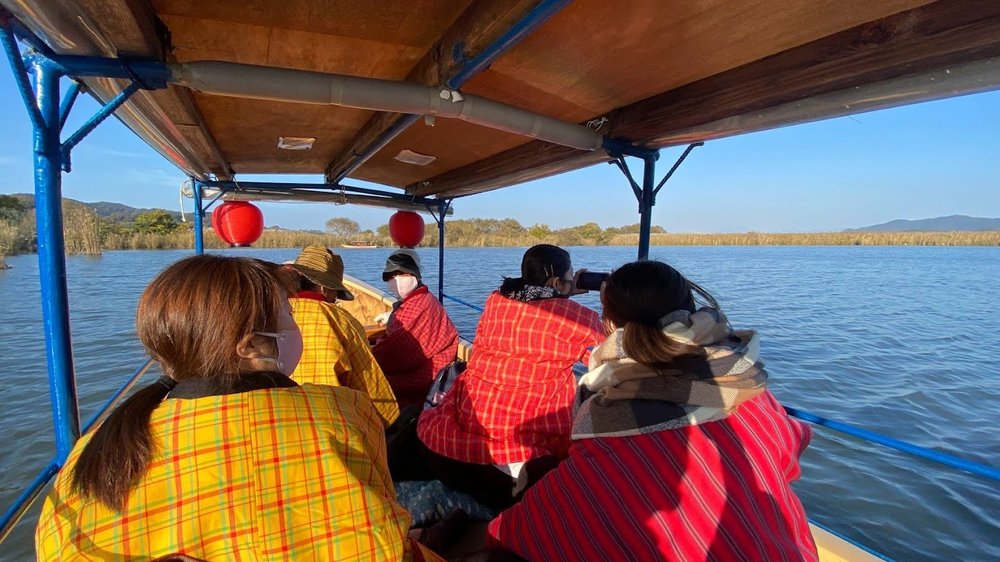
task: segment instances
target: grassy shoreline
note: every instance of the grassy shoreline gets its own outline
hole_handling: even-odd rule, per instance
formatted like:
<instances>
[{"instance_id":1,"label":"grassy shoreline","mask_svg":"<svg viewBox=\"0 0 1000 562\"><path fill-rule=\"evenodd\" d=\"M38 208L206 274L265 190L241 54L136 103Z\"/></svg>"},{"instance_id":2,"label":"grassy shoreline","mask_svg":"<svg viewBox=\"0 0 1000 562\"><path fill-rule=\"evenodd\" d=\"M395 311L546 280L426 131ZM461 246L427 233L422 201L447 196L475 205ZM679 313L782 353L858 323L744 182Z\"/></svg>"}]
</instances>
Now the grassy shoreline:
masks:
<instances>
[{"instance_id":1,"label":"grassy shoreline","mask_svg":"<svg viewBox=\"0 0 1000 562\"><path fill-rule=\"evenodd\" d=\"M1000 231L901 232L737 233L722 234L666 233L661 230L651 234L651 246L989 246L1000 246ZM526 247L540 242L564 246L637 246L638 234L634 232L616 232L612 229L603 230L595 224L554 231L534 227L526 229L511 220L510 226L503 221L455 221L446 231L446 246L451 248ZM75 226L66 228L66 253L97 255L104 251L193 249L193 233L189 224L164 232L138 232L120 228L104 229L94 215L86 213L69 214ZM268 228L253 246L259 248L301 248L312 244L338 249L355 238L326 233ZM34 253L34 223L28 216L14 229L8 227L8 243L0 245L0 270L4 265L4 256ZM396 246L382 229L377 233L370 233L366 240L383 247ZM205 248L220 249L227 247L209 227L204 234ZM427 228L420 247L437 247L438 232L436 228Z\"/></svg>"},{"instance_id":2,"label":"grassy shoreline","mask_svg":"<svg viewBox=\"0 0 1000 562\"><path fill-rule=\"evenodd\" d=\"M651 234L651 245L705 246L718 245L750 246L757 245L790 246L847 246L851 245L870 246L1000 246L1000 231L956 231L952 232L831 232L809 233L762 233L758 232L723 234ZM638 235L616 235L613 245L637 245Z\"/></svg>"},{"instance_id":3,"label":"grassy shoreline","mask_svg":"<svg viewBox=\"0 0 1000 562\"><path fill-rule=\"evenodd\" d=\"M1000 246L1000 231L979 232L885 232L761 233L757 232L724 234L655 233L651 235L651 245L662 246ZM446 247L523 247L539 243L550 243L569 246L634 246L638 244L638 234L618 234L605 239L589 240L560 240L553 236L534 237L530 236L511 237L501 236L458 237L446 236ZM104 251L130 250L193 249L193 232L187 230L163 234L137 234L107 237L102 245ZM336 236L299 231L267 230L253 246L259 248L299 248L309 245L319 245L338 249L346 240ZM206 248L221 249L227 246L208 229L204 237ZM437 230L427 233L420 247L437 247ZM379 236L375 241L379 247L394 247L393 241Z\"/></svg>"}]
</instances>

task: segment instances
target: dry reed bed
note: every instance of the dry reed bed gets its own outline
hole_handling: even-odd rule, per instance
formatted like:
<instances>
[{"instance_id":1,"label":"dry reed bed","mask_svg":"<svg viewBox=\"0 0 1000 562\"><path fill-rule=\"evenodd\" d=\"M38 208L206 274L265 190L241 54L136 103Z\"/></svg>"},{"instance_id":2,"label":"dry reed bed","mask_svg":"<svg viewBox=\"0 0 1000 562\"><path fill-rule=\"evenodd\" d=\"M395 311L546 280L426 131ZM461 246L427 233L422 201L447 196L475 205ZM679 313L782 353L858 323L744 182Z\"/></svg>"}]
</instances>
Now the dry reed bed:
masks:
<instances>
[{"instance_id":1,"label":"dry reed bed","mask_svg":"<svg viewBox=\"0 0 1000 562\"><path fill-rule=\"evenodd\" d=\"M651 234L651 244L661 246L750 246L763 245L786 246L846 246L851 245L874 246L1000 246L1000 231L979 232L864 232L785 234L769 233L699 234ZM66 228L66 246L68 254L99 254L102 250L138 250L189 249L193 247L193 233L187 228L165 234L108 232L98 236L96 217L81 213L72 217L75 228ZM591 239L576 236L563 236L554 233L539 237L529 236L477 235L448 236L447 245L451 247L523 247L542 242L566 246L635 246L638 242L638 234L619 234ZM267 230L253 246L259 248L301 248L312 244L338 248L346 240L336 236L303 231ZM205 229L205 248L220 249L227 246L209 229ZM30 238L26 237L22 244L0 249L0 256L33 251L26 246ZM421 246L437 246L437 230L429 228ZM391 240L377 235L374 240L382 247L393 246Z\"/></svg>"},{"instance_id":2,"label":"dry reed bed","mask_svg":"<svg viewBox=\"0 0 1000 562\"><path fill-rule=\"evenodd\" d=\"M982 232L837 232L815 233L759 233L755 232L726 234L652 234L650 242L654 245L698 246L729 245L764 245L815 246L819 245L836 246L856 245L871 246L1000 246L1000 231L984 231ZM606 243L610 245L636 245L638 241L638 234L623 234L614 236Z\"/></svg>"},{"instance_id":3,"label":"dry reed bed","mask_svg":"<svg viewBox=\"0 0 1000 562\"><path fill-rule=\"evenodd\" d=\"M146 250L169 249L189 249L193 247L193 234L190 230L184 229L165 234L140 233L108 234L104 241L104 250ZM265 230L260 239L252 245L258 248L296 248L311 245L321 245L335 248L340 246L341 239L334 236L298 231L279 231ZM204 236L205 248L220 249L228 246L216 236L211 229L206 229Z\"/></svg>"},{"instance_id":4,"label":"dry reed bed","mask_svg":"<svg viewBox=\"0 0 1000 562\"><path fill-rule=\"evenodd\" d=\"M651 244L667 246L781 245L790 246L826 245L831 246L861 245L866 246L1000 246L1000 231L981 232L889 232L778 234L770 233L700 234L651 234ZM633 246L638 244L638 234L618 234L602 240L562 239L553 235L537 238L532 237L480 236L447 237L448 247L518 247L544 242L565 245L602 245ZM193 247L193 235L189 230L164 234L108 234L103 245L106 250L184 249ZM260 248L300 248L309 245L318 245L339 248L344 239L335 236L299 231L267 230L253 246ZM216 249L227 246L207 229L204 238L206 247ZM430 231L421 246L437 246L436 231ZM390 240L377 237L379 246L394 246Z\"/></svg>"}]
</instances>

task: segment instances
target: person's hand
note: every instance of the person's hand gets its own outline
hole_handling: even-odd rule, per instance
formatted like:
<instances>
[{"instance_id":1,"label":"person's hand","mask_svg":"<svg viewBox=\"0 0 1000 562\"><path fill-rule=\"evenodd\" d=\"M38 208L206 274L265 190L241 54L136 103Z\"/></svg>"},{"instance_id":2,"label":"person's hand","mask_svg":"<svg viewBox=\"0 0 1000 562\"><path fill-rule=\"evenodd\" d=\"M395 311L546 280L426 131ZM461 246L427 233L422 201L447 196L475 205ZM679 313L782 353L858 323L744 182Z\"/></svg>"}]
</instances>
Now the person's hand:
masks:
<instances>
[{"instance_id":1,"label":"person's hand","mask_svg":"<svg viewBox=\"0 0 1000 562\"><path fill-rule=\"evenodd\" d=\"M569 292L568 296L572 296L589 293L588 290L579 288L578 285L579 278L581 274L587 271L586 267L576 271L574 275L571 291Z\"/></svg>"}]
</instances>

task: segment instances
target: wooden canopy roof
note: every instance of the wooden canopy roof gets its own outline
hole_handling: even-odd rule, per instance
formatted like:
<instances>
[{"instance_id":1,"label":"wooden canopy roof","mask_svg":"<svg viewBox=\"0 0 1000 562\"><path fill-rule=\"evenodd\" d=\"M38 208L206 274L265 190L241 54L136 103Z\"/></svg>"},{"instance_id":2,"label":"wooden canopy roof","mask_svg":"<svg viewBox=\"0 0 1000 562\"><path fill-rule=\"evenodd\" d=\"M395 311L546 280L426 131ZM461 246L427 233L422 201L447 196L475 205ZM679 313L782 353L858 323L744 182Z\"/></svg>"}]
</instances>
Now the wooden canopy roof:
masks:
<instances>
[{"instance_id":1,"label":"wooden canopy roof","mask_svg":"<svg viewBox=\"0 0 1000 562\"><path fill-rule=\"evenodd\" d=\"M901 103L997 87L997 76L939 90L915 87L920 79L973 63L992 64L1000 54L1000 2L952 0L706 0L694 2L659 0L577 0L567 4L464 85L461 90L573 123L588 124L609 138L623 138L642 147L657 148ZM61 54L147 57L169 62L218 60L441 85L526 15L537 0L275 0L0 0L12 14ZM234 174L273 173L335 174L402 115L346 108L206 95L173 85L166 89L141 92L118 112L124 123L193 177L228 179ZM410 193L451 197L472 194L609 160L608 154L563 147L457 120L437 119L432 123L419 119L349 176L405 189ZM278 149L278 137L315 137L312 149L294 151ZM91 90L106 99L125 85L111 80L85 79ZM403 149L436 158L422 167L394 159ZM873 96L864 87L880 87Z\"/></svg>"}]
</instances>

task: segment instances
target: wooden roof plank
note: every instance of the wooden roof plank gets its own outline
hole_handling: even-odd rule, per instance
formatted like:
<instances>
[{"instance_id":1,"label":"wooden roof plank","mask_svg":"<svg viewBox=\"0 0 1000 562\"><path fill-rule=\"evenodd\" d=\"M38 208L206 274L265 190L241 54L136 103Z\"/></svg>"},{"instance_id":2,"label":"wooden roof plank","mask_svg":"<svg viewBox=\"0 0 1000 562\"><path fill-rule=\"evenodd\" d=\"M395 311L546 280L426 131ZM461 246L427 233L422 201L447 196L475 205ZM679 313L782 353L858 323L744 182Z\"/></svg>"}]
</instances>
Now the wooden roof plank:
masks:
<instances>
[{"instance_id":1,"label":"wooden roof plank","mask_svg":"<svg viewBox=\"0 0 1000 562\"><path fill-rule=\"evenodd\" d=\"M151 0L157 12L162 16L179 16L218 22L220 30L228 28L228 24L242 24L263 25L276 29L304 31L309 33L380 42L391 42L425 51L434 43L468 4L471 0L409 0L405 2L349 0L222 0Z\"/></svg>"},{"instance_id":2,"label":"wooden roof plank","mask_svg":"<svg viewBox=\"0 0 1000 562\"><path fill-rule=\"evenodd\" d=\"M865 24L759 61L647 99L632 105L612 116L610 134L643 141L655 147L672 131L734 115L756 111L820 94L873 83L912 73L917 69L924 71L993 56L1000 54L1000 2L977 0L947 0L918 8Z\"/></svg>"},{"instance_id":3,"label":"wooden roof plank","mask_svg":"<svg viewBox=\"0 0 1000 562\"><path fill-rule=\"evenodd\" d=\"M652 148L669 146L671 133L724 118L763 110L816 95L859 86L910 74L1000 55L1000 3L981 0L947 0L926 5L849 29L743 66L646 99L609 113L609 136L626 138ZM419 195L462 196L490 190L579 168L603 159L581 157L579 151L534 140L489 158L408 186L408 191Z\"/></svg>"},{"instance_id":4,"label":"wooden roof plank","mask_svg":"<svg viewBox=\"0 0 1000 562\"><path fill-rule=\"evenodd\" d=\"M522 18L533 6L534 2L527 0L505 0L503 1L474 2L465 10L434 44L406 77L406 81L430 85L443 84L446 79L459 71L463 64L453 56L456 45L461 44L463 52L467 55L479 52L498 38L514 23ZM394 126L403 116L393 113L380 112L373 115L341 153L329 163L326 169L327 180L334 178L349 166L356 154L361 154L386 131Z\"/></svg>"},{"instance_id":5,"label":"wooden roof plank","mask_svg":"<svg viewBox=\"0 0 1000 562\"><path fill-rule=\"evenodd\" d=\"M661 0L630 0L626 2L579 0L568 5L551 22L527 38L493 65L491 84L477 76L462 89L469 92L561 118L571 118L565 111L573 107L587 108L586 114L576 116L574 121L587 119L693 82L715 75L859 25L926 4L929 0L885 0L862 2L855 0L797 0L789 3L772 0L701 0L697 2L665 2Z\"/></svg>"}]
</instances>

